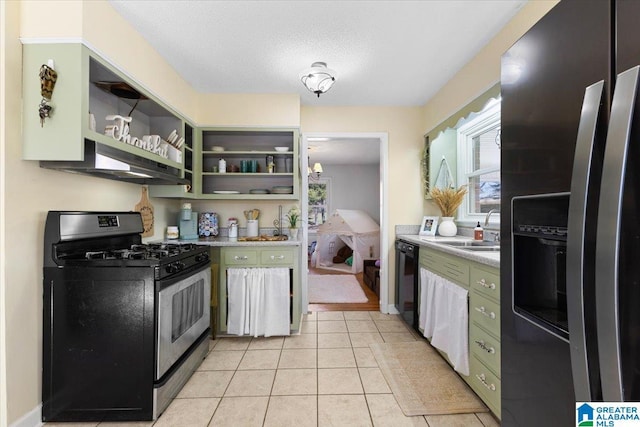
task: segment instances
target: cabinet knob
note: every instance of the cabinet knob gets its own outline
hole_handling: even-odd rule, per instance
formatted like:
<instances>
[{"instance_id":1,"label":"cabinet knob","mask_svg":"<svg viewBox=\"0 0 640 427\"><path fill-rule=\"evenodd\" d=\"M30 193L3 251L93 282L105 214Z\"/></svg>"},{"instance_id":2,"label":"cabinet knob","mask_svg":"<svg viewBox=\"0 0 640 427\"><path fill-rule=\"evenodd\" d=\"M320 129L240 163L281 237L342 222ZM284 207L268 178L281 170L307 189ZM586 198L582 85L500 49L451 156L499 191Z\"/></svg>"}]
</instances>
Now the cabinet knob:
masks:
<instances>
[{"instance_id":1,"label":"cabinet knob","mask_svg":"<svg viewBox=\"0 0 640 427\"><path fill-rule=\"evenodd\" d=\"M493 312L487 312L485 307L483 306L479 307L476 307L475 310L481 314L492 319L494 319L496 318L496 314Z\"/></svg>"},{"instance_id":2,"label":"cabinet knob","mask_svg":"<svg viewBox=\"0 0 640 427\"><path fill-rule=\"evenodd\" d=\"M496 287L495 283L491 282L492 283L487 283L485 279L483 277L482 279L476 282L478 284L483 287L488 289L495 290L496 288Z\"/></svg>"},{"instance_id":3,"label":"cabinet knob","mask_svg":"<svg viewBox=\"0 0 640 427\"><path fill-rule=\"evenodd\" d=\"M486 378L485 374L476 374L476 378L489 390L492 391L496 391L496 387L495 384L492 383L490 384L486 382Z\"/></svg>"},{"instance_id":4,"label":"cabinet knob","mask_svg":"<svg viewBox=\"0 0 640 427\"><path fill-rule=\"evenodd\" d=\"M482 349L486 351L490 354L494 354L495 352L495 348L493 347L488 347L483 340L476 340L475 343Z\"/></svg>"}]
</instances>

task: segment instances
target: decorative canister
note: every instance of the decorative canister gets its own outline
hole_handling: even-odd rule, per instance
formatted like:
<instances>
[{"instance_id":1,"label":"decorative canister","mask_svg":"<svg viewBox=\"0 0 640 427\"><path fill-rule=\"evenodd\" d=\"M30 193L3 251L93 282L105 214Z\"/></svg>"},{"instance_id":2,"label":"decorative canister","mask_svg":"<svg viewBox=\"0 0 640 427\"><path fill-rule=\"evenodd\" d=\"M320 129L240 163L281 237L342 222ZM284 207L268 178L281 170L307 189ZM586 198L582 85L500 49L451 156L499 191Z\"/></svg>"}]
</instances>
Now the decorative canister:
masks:
<instances>
[{"instance_id":1,"label":"decorative canister","mask_svg":"<svg viewBox=\"0 0 640 427\"><path fill-rule=\"evenodd\" d=\"M183 203L181 211L181 219L186 221L191 220L192 209L191 208L191 203Z\"/></svg>"},{"instance_id":2,"label":"decorative canister","mask_svg":"<svg viewBox=\"0 0 640 427\"><path fill-rule=\"evenodd\" d=\"M200 213L199 218L198 233L200 237L211 237L218 236L218 214L211 212L203 212L205 213Z\"/></svg>"},{"instance_id":3,"label":"decorative canister","mask_svg":"<svg viewBox=\"0 0 640 427\"><path fill-rule=\"evenodd\" d=\"M179 228L176 226L168 226L167 229L167 239L178 239L179 237Z\"/></svg>"},{"instance_id":4,"label":"decorative canister","mask_svg":"<svg viewBox=\"0 0 640 427\"><path fill-rule=\"evenodd\" d=\"M238 222L237 218L229 218L228 221L228 234L229 240L233 240L231 241L237 240L238 234Z\"/></svg>"},{"instance_id":5,"label":"decorative canister","mask_svg":"<svg viewBox=\"0 0 640 427\"><path fill-rule=\"evenodd\" d=\"M226 162L225 160L221 158L218 163L218 172L221 173L226 173Z\"/></svg>"}]
</instances>

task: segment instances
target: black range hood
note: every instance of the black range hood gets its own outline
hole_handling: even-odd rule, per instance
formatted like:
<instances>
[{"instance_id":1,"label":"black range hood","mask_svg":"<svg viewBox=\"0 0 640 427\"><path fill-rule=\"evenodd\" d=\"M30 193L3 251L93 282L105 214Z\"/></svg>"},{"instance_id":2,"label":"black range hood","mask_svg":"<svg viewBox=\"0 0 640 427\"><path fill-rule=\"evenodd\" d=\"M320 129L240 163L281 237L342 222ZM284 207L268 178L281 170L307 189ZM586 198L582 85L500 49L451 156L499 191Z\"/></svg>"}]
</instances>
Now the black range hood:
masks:
<instances>
[{"instance_id":1,"label":"black range hood","mask_svg":"<svg viewBox=\"0 0 640 427\"><path fill-rule=\"evenodd\" d=\"M181 178L181 170L119 149L90 140L85 139L84 161L40 161L40 167L44 168L84 174L115 180L140 184L169 185L191 184L188 180Z\"/></svg>"}]
</instances>

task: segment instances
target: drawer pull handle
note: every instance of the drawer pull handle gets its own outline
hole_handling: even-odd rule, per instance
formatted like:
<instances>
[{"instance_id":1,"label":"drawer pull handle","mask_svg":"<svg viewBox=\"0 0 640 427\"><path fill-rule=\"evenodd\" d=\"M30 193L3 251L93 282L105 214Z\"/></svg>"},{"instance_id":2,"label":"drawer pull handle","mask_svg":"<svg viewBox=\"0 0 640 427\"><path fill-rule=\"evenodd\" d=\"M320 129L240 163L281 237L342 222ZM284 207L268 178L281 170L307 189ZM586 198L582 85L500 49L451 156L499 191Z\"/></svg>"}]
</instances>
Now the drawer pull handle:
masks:
<instances>
[{"instance_id":1,"label":"drawer pull handle","mask_svg":"<svg viewBox=\"0 0 640 427\"><path fill-rule=\"evenodd\" d=\"M476 374L476 377L488 390L492 391L496 391L496 387L493 383L489 384L486 382L486 378L484 374Z\"/></svg>"},{"instance_id":2,"label":"drawer pull handle","mask_svg":"<svg viewBox=\"0 0 640 427\"><path fill-rule=\"evenodd\" d=\"M490 354L495 354L495 348L493 347L487 347L487 346L483 340L476 340L475 343L482 349L486 351Z\"/></svg>"},{"instance_id":3,"label":"drawer pull handle","mask_svg":"<svg viewBox=\"0 0 640 427\"><path fill-rule=\"evenodd\" d=\"M494 284L493 282L489 283L488 284L484 278L476 282L478 284L483 287L488 289L495 290L496 288L495 282Z\"/></svg>"},{"instance_id":4,"label":"drawer pull handle","mask_svg":"<svg viewBox=\"0 0 640 427\"><path fill-rule=\"evenodd\" d=\"M475 310L477 311L481 314L492 319L494 319L496 318L496 314L493 312L487 312L484 306L480 306L482 307L476 307Z\"/></svg>"},{"instance_id":5,"label":"drawer pull handle","mask_svg":"<svg viewBox=\"0 0 640 427\"><path fill-rule=\"evenodd\" d=\"M276 256L275 255L271 255L270 258L272 260L284 260L285 258L285 256L284 255L280 255Z\"/></svg>"},{"instance_id":6,"label":"drawer pull handle","mask_svg":"<svg viewBox=\"0 0 640 427\"><path fill-rule=\"evenodd\" d=\"M234 260L239 261L244 261L248 260L248 256L244 255L245 256L240 256L236 255L235 257L234 255Z\"/></svg>"}]
</instances>

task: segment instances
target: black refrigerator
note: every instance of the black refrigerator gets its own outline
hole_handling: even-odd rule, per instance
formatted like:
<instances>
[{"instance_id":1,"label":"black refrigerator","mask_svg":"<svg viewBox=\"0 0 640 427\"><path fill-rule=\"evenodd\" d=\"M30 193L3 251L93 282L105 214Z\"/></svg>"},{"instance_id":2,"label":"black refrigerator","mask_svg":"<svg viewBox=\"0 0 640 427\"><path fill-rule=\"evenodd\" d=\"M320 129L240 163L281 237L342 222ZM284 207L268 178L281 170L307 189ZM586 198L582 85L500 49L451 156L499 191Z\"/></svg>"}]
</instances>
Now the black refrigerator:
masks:
<instances>
[{"instance_id":1,"label":"black refrigerator","mask_svg":"<svg viewBox=\"0 0 640 427\"><path fill-rule=\"evenodd\" d=\"M501 237L502 425L507 426L575 426L577 401L640 401L640 99L638 95L640 55L640 0L562 0L503 55L501 77L502 104L501 131Z\"/></svg>"}]
</instances>

